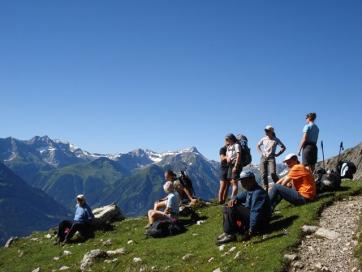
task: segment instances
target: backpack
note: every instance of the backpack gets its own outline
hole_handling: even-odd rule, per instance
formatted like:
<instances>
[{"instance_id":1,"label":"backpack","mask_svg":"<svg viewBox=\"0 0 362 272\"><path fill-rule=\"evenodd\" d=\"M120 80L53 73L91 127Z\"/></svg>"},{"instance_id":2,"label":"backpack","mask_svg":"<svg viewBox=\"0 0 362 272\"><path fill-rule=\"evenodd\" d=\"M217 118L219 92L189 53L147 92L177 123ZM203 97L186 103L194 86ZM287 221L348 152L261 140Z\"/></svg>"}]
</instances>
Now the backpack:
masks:
<instances>
[{"instance_id":1,"label":"backpack","mask_svg":"<svg viewBox=\"0 0 362 272\"><path fill-rule=\"evenodd\" d=\"M241 147L241 166L244 167L248 165L252 162L252 158L251 154L250 149L248 146L248 141L247 137L241 134L240 134L236 137Z\"/></svg>"},{"instance_id":2,"label":"backpack","mask_svg":"<svg viewBox=\"0 0 362 272\"><path fill-rule=\"evenodd\" d=\"M192 182L188 175L184 172L186 171L181 171L181 176L178 178L182 186L186 188L194 197L195 193Z\"/></svg>"},{"instance_id":3,"label":"backpack","mask_svg":"<svg viewBox=\"0 0 362 272\"><path fill-rule=\"evenodd\" d=\"M340 161L337 167L337 171L340 175L342 179L353 179L353 177L356 172L356 167L354 163L349 161Z\"/></svg>"},{"instance_id":4,"label":"backpack","mask_svg":"<svg viewBox=\"0 0 362 272\"><path fill-rule=\"evenodd\" d=\"M317 170L317 177L316 181L317 193L320 193L334 191L340 189L341 182L341 178L338 172L330 171L326 172L325 169L322 168Z\"/></svg>"},{"instance_id":5,"label":"backpack","mask_svg":"<svg viewBox=\"0 0 362 272\"><path fill-rule=\"evenodd\" d=\"M179 221L175 219L167 219L163 220L159 220L153 223L146 232L145 235L149 237L158 238L160 238L178 234L183 232L186 230L183 224Z\"/></svg>"}]
</instances>

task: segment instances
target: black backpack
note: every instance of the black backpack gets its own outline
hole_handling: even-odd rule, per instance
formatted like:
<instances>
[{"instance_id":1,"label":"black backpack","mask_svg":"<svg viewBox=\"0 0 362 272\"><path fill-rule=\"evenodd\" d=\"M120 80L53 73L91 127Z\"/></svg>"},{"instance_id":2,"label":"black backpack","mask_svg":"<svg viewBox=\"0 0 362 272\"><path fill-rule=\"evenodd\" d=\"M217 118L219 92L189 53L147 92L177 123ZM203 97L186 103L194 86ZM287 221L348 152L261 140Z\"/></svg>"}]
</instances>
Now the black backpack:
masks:
<instances>
[{"instance_id":1,"label":"black backpack","mask_svg":"<svg viewBox=\"0 0 362 272\"><path fill-rule=\"evenodd\" d=\"M181 171L181 176L178 178L183 187L185 187L194 197L195 193L192 182L188 175L187 175L185 171Z\"/></svg>"},{"instance_id":2,"label":"black backpack","mask_svg":"<svg viewBox=\"0 0 362 272\"><path fill-rule=\"evenodd\" d=\"M343 161L339 162L337 167L337 171L340 175L342 179L353 179L354 173L355 175L357 168L356 170L356 166L353 162L347 161Z\"/></svg>"},{"instance_id":3,"label":"black backpack","mask_svg":"<svg viewBox=\"0 0 362 272\"><path fill-rule=\"evenodd\" d=\"M317 193L329 192L334 191L340 189L341 182L341 178L339 174L333 171L332 171L328 173L324 170L326 169L321 168L316 171L317 175L316 184L317 189Z\"/></svg>"},{"instance_id":4,"label":"black backpack","mask_svg":"<svg viewBox=\"0 0 362 272\"><path fill-rule=\"evenodd\" d=\"M149 237L158 238L166 237L169 236L179 234L185 231L186 229L183 224L179 221L175 219L167 219L165 220L159 220L153 223L146 232L145 235Z\"/></svg>"},{"instance_id":5,"label":"black backpack","mask_svg":"<svg viewBox=\"0 0 362 272\"><path fill-rule=\"evenodd\" d=\"M248 146L248 141L247 137L241 134L240 134L236 137L241 147L241 166L244 167L248 165L252 162L252 158L251 154L250 149Z\"/></svg>"}]
</instances>

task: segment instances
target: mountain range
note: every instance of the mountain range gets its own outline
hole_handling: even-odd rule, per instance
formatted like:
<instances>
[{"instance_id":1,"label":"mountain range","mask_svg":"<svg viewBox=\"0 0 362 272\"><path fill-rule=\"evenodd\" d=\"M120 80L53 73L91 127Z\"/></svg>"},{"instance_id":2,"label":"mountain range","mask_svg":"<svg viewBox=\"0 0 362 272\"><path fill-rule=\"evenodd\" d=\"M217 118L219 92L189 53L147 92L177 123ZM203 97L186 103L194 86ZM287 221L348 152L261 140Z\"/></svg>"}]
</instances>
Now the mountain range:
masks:
<instances>
[{"instance_id":1,"label":"mountain range","mask_svg":"<svg viewBox=\"0 0 362 272\"><path fill-rule=\"evenodd\" d=\"M47 229L51 226L55 226L61 219L67 217L69 214L68 210L54 200L41 190L34 188L25 183L22 179L2 163L0 163L0 244L4 243L7 238L11 236L21 236L26 235L35 230L43 230Z\"/></svg>"},{"instance_id":2,"label":"mountain range","mask_svg":"<svg viewBox=\"0 0 362 272\"><path fill-rule=\"evenodd\" d=\"M100 154L87 152L68 142L53 140L46 136L41 137L37 136L29 140L19 140L11 137L0 140L0 160L31 186L42 190L66 208L72 208L74 204L74 197L81 192L85 194L91 206L97 206L115 202L120 206L126 215L137 215L145 213L152 206L154 201L163 196L162 185L164 181L163 174L166 169L171 169L177 172L186 169L193 182L196 193L199 197L206 199L214 198L218 187L218 163L207 159L194 147L172 152L159 153L149 150L138 149L125 154Z\"/></svg>"}]
</instances>

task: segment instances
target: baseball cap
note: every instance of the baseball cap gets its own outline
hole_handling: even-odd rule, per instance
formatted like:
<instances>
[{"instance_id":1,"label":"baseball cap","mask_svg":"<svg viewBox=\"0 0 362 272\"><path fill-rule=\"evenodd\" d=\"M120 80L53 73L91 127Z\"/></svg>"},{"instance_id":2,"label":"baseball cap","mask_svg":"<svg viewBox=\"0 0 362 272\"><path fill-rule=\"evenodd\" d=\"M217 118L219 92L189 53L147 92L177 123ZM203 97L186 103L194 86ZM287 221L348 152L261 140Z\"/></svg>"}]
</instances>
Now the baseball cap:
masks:
<instances>
[{"instance_id":1,"label":"baseball cap","mask_svg":"<svg viewBox=\"0 0 362 272\"><path fill-rule=\"evenodd\" d=\"M255 178L255 176L253 172L251 171L244 171L240 173L239 181L240 180L250 178Z\"/></svg>"},{"instance_id":2,"label":"baseball cap","mask_svg":"<svg viewBox=\"0 0 362 272\"><path fill-rule=\"evenodd\" d=\"M285 159L282 161L285 162L293 158L294 157L298 158L297 157L297 155L293 153L289 153L291 154L286 155Z\"/></svg>"}]
</instances>

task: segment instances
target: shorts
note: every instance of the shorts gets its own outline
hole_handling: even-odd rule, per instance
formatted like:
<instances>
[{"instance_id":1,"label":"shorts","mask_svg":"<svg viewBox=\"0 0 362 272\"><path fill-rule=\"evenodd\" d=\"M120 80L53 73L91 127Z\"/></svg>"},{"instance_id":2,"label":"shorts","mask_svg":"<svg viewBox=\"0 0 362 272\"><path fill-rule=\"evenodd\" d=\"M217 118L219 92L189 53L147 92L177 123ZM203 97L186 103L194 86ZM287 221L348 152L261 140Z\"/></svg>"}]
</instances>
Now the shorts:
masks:
<instances>
[{"instance_id":1,"label":"shorts","mask_svg":"<svg viewBox=\"0 0 362 272\"><path fill-rule=\"evenodd\" d=\"M308 143L304 146L303 150L302 155L302 163L305 165L315 165L317 162L318 149L316 144L312 143Z\"/></svg>"},{"instance_id":2,"label":"shorts","mask_svg":"<svg viewBox=\"0 0 362 272\"><path fill-rule=\"evenodd\" d=\"M228 174L229 168L230 167L226 166L227 167L223 166L221 167L220 168L220 180L223 181L227 181L228 179Z\"/></svg>"},{"instance_id":3,"label":"shorts","mask_svg":"<svg viewBox=\"0 0 362 272\"><path fill-rule=\"evenodd\" d=\"M237 168L237 171L235 172L232 171L235 166L235 164L230 164L228 170L228 179L233 180L238 180L240 176L241 170L242 172L242 168L241 166Z\"/></svg>"}]
</instances>

